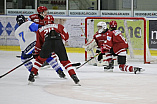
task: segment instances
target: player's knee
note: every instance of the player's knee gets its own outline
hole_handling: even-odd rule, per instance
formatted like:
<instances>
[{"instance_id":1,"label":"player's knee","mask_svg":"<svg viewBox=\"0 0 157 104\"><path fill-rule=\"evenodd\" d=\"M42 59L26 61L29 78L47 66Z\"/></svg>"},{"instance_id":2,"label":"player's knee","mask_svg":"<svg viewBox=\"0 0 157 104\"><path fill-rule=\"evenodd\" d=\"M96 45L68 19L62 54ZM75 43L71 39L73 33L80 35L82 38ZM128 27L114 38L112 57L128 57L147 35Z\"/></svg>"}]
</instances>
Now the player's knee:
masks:
<instances>
[{"instance_id":1,"label":"player's knee","mask_svg":"<svg viewBox=\"0 0 157 104\"><path fill-rule=\"evenodd\" d=\"M118 64L126 64L126 56L118 56Z\"/></svg>"}]
</instances>

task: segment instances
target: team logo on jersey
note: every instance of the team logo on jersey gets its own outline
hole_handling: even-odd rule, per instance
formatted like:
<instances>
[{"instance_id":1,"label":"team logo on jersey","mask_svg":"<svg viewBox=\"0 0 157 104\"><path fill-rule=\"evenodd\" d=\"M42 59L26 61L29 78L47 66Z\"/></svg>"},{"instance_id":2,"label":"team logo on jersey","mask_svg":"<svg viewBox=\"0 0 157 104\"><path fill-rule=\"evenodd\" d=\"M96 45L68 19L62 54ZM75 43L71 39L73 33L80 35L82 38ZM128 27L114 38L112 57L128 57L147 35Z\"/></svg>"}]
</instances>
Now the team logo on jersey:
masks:
<instances>
[{"instance_id":1,"label":"team logo on jersey","mask_svg":"<svg viewBox=\"0 0 157 104\"><path fill-rule=\"evenodd\" d=\"M107 36L107 40L110 41L111 39L111 37L109 36Z\"/></svg>"}]
</instances>

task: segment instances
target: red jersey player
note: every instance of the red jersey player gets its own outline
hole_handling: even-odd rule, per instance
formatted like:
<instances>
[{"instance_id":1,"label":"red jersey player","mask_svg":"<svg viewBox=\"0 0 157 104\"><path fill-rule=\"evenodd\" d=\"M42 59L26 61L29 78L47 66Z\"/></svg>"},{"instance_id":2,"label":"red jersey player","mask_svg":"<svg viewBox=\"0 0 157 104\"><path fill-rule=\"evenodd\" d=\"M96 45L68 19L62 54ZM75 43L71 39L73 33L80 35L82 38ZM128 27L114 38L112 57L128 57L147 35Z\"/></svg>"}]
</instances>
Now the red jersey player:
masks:
<instances>
[{"instance_id":1,"label":"red jersey player","mask_svg":"<svg viewBox=\"0 0 157 104\"><path fill-rule=\"evenodd\" d=\"M102 45L104 42L105 41L107 40L107 36L110 32L110 31L107 27L107 26L106 22L101 22L103 21L99 22L98 22L97 26L98 30L94 35L92 40L87 42L85 45L86 46L83 46L87 52L88 51L90 50L94 47L97 46L96 54L97 52L98 54L101 50L100 49ZM109 63L110 65L111 61L113 66L113 63L111 59L112 59L112 55L108 52L105 53L100 53L98 57L98 61L100 61L103 57L103 55L107 55L106 56L108 60L107 60Z\"/></svg>"},{"instance_id":2,"label":"red jersey player","mask_svg":"<svg viewBox=\"0 0 157 104\"><path fill-rule=\"evenodd\" d=\"M98 31L94 34L93 38L97 44L97 48L96 53L99 53L100 51L100 49L102 45L104 42L105 41L107 40L107 35L108 35L110 31L107 27L107 24L104 22L99 22L97 25ZM98 61L100 61L103 57L102 56L106 54L102 53L98 56ZM109 57L111 56L106 53L108 55L105 57Z\"/></svg>"},{"instance_id":3,"label":"red jersey player","mask_svg":"<svg viewBox=\"0 0 157 104\"><path fill-rule=\"evenodd\" d=\"M35 22L37 24L39 24L43 26L45 25L44 22L44 18L47 14L47 10L48 10L45 6L41 6L37 8L37 10L38 14L33 14L29 16L28 20Z\"/></svg>"},{"instance_id":4,"label":"red jersey player","mask_svg":"<svg viewBox=\"0 0 157 104\"><path fill-rule=\"evenodd\" d=\"M79 81L79 80L76 75L75 70L74 72L74 67L72 67L72 63L69 61L62 39L64 39L66 41L69 37L68 33L64 31L64 27L60 24L53 24L53 17L51 15L47 15L44 20L44 21L46 25L41 28L37 31L37 39L35 47L35 54L36 54L40 55L35 59L34 67L32 69L28 80L33 82L34 80L34 74L36 74L38 70L39 66L40 68L41 66L45 60L50 57L52 52L54 52L58 55L60 62L65 68L68 72L70 76L74 81L77 85Z\"/></svg>"},{"instance_id":5,"label":"red jersey player","mask_svg":"<svg viewBox=\"0 0 157 104\"><path fill-rule=\"evenodd\" d=\"M116 21L112 21L109 23L111 30L111 31L108 35L107 37L107 41L103 43L103 45L101 51L103 53L107 52L106 51L106 50L111 52L113 55L117 55L118 57L118 62L120 70L125 71L134 72L136 74L137 71L141 72L145 70L143 69L138 67L134 67L132 66L126 65L126 48L128 48L128 44L126 40L123 36L120 30L117 30L117 23Z\"/></svg>"},{"instance_id":6,"label":"red jersey player","mask_svg":"<svg viewBox=\"0 0 157 104\"><path fill-rule=\"evenodd\" d=\"M48 10L45 6L41 6L37 8L37 10L38 14L33 14L29 16L28 20L35 22L37 24L39 24L43 26L45 25L44 20L44 18L47 14L47 10ZM45 61L45 63L43 63L42 67L46 66L47 65L49 64ZM51 56L54 58L57 56L54 54ZM54 22L54 19L53 20Z\"/></svg>"}]
</instances>

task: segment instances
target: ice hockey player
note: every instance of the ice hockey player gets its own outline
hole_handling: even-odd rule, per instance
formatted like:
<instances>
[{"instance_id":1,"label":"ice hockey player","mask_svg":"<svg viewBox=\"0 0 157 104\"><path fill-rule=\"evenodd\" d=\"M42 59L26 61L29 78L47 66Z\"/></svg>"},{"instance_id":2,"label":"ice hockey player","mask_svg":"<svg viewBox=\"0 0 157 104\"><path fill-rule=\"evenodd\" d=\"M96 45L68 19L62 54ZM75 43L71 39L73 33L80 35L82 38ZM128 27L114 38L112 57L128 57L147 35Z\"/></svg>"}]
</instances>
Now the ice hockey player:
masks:
<instances>
[{"instance_id":1,"label":"ice hockey player","mask_svg":"<svg viewBox=\"0 0 157 104\"><path fill-rule=\"evenodd\" d=\"M138 67L134 67L129 65L126 65L126 48L128 48L128 44L126 40L123 36L120 30L117 30L117 23L116 21L112 21L109 23L111 30L112 31L108 34L107 39L108 40L104 42L102 47L101 48L101 52L104 53L108 52L109 50L113 55L117 55L118 56L118 60L119 68L121 71L132 72L134 72L136 75L136 72L141 72L145 70L143 69Z\"/></svg>"},{"instance_id":2,"label":"ice hockey player","mask_svg":"<svg viewBox=\"0 0 157 104\"><path fill-rule=\"evenodd\" d=\"M32 53L34 49L34 47L36 43L36 33L35 33L38 29L39 28L42 26L31 21L26 21L25 17L22 15L18 15L16 18L17 23L19 26L16 30L15 32L15 36L18 40L20 45L21 53L22 51L21 56L21 61L24 62L28 60L32 57ZM26 68L30 71L32 69L33 65L31 61L29 61L25 64L24 64Z\"/></svg>"},{"instance_id":3,"label":"ice hockey player","mask_svg":"<svg viewBox=\"0 0 157 104\"><path fill-rule=\"evenodd\" d=\"M53 24L52 18L54 18L50 15L47 15L44 20L46 25L41 28L37 31L37 40L35 48L35 55L38 55L35 60L34 67L33 67L29 76L29 81L33 82L35 81L34 76L38 71L39 67L41 67L41 66L45 60L50 57L52 52L54 52L58 55L60 62L63 66L68 72L70 76L77 85L79 81L79 80L76 75L74 68L73 66L72 68L72 64L69 60L62 40L63 39L66 41L69 37L68 33L63 30L65 30L63 26L64 25L58 24ZM52 63L54 62L49 62Z\"/></svg>"},{"instance_id":4,"label":"ice hockey player","mask_svg":"<svg viewBox=\"0 0 157 104\"><path fill-rule=\"evenodd\" d=\"M28 19L29 21L33 21L34 23L39 24L43 26L45 25L44 22L44 18L47 14L47 10L49 10L44 6L39 6L37 9L38 14L34 14L30 15Z\"/></svg>"},{"instance_id":5,"label":"ice hockey player","mask_svg":"<svg viewBox=\"0 0 157 104\"><path fill-rule=\"evenodd\" d=\"M101 51L101 47L105 40L106 42L107 38L107 34L108 35L110 31L107 27L107 26L106 22L101 22L103 21L99 22L98 21L97 26L98 30L94 35L92 40L87 42L83 47L83 49L84 47L86 51L88 51L95 47L96 45L97 47L96 53L102 52ZM108 66L113 67L113 64L112 57L111 53L107 52L105 53L100 53L98 57L98 61L102 61L100 60L103 59L103 55L106 55L107 59L106 61L108 61L109 65L106 66L106 68L111 69L107 67L110 67Z\"/></svg>"},{"instance_id":6,"label":"ice hockey player","mask_svg":"<svg viewBox=\"0 0 157 104\"><path fill-rule=\"evenodd\" d=\"M20 26L16 29L15 34L16 38L20 41L19 42L22 54L21 52L21 58L22 62L24 62L30 59L33 55L32 56L35 47L36 41L36 34L35 32L42 26L31 21L26 21L25 17L22 15L18 15L16 18L17 24ZM63 71L61 67L59 65L55 60L56 59L51 58L47 58L50 60L46 60L48 61L51 60L49 59L53 60L54 65L53 63L52 68L56 70L56 71L59 75L61 77L65 77L65 74L61 71ZM28 61L28 62L24 64L26 68L27 68L30 72L33 66L33 63L30 61ZM37 73L36 74L37 76Z\"/></svg>"},{"instance_id":7,"label":"ice hockey player","mask_svg":"<svg viewBox=\"0 0 157 104\"><path fill-rule=\"evenodd\" d=\"M44 21L44 17L47 15L47 11L48 11L47 7L43 6L39 6L37 9L38 14L33 14L29 16L28 20L31 21L32 21L43 26L45 25ZM42 66L43 67L49 65L46 61L45 61ZM54 54L51 56L56 59L56 55ZM54 20L53 19L53 21L54 21Z\"/></svg>"}]
</instances>

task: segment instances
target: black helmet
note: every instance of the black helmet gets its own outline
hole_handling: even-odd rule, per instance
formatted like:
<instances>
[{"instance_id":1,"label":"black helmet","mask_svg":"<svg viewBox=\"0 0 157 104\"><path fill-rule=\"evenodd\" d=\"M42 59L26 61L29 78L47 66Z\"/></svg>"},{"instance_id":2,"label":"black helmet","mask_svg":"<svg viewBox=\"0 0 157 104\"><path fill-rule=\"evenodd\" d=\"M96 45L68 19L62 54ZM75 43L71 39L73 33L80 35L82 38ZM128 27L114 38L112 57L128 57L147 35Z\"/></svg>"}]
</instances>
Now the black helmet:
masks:
<instances>
[{"instance_id":1,"label":"black helmet","mask_svg":"<svg viewBox=\"0 0 157 104\"><path fill-rule=\"evenodd\" d=\"M18 25L20 26L21 24L25 22L25 17L22 15L17 15L16 20Z\"/></svg>"}]
</instances>

